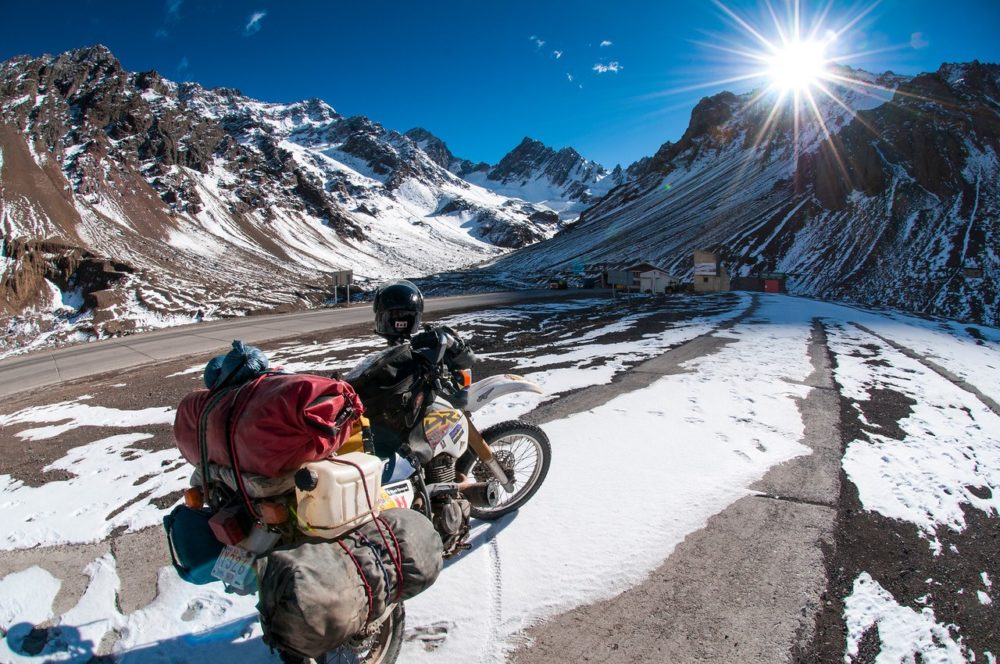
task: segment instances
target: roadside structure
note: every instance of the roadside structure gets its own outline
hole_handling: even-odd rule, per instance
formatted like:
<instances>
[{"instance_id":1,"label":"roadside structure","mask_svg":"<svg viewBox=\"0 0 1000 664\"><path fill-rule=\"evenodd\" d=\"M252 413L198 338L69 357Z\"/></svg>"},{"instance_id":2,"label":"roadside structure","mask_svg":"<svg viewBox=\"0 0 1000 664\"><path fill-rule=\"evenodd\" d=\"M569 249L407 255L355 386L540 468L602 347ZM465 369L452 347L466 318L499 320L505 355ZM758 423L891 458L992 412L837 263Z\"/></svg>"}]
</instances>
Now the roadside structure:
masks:
<instances>
[{"instance_id":1,"label":"roadside structure","mask_svg":"<svg viewBox=\"0 0 1000 664\"><path fill-rule=\"evenodd\" d=\"M789 275L785 273L773 272L763 272L751 276L739 277L735 277L731 279L731 290L735 290L778 293L787 293L787 280Z\"/></svg>"},{"instance_id":2,"label":"roadside structure","mask_svg":"<svg viewBox=\"0 0 1000 664\"><path fill-rule=\"evenodd\" d=\"M640 273L640 292L647 293L659 293L674 292L679 290L681 282L679 278L674 277L662 270L655 268L653 269Z\"/></svg>"},{"instance_id":3,"label":"roadside structure","mask_svg":"<svg viewBox=\"0 0 1000 664\"><path fill-rule=\"evenodd\" d=\"M693 288L695 292L717 292L730 290L730 277L726 268L722 265L718 254L701 250L694 250Z\"/></svg>"},{"instance_id":4,"label":"roadside structure","mask_svg":"<svg viewBox=\"0 0 1000 664\"><path fill-rule=\"evenodd\" d=\"M636 264L612 263L601 263L590 266L590 273L597 278L598 274L600 287L633 292L663 292L670 286L679 286L681 280L672 276L661 267L649 262L641 262Z\"/></svg>"}]
</instances>

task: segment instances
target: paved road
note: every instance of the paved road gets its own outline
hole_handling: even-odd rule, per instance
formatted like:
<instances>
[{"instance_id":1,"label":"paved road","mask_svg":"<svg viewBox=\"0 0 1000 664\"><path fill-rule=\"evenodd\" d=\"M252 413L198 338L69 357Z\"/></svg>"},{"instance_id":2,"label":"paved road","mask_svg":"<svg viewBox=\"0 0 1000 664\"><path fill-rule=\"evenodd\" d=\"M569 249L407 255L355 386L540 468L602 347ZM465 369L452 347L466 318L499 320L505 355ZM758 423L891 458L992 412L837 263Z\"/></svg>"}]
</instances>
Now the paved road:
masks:
<instances>
[{"instance_id":1,"label":"paved road","mask_svg":"<svg viewBox=\"0 0 1000 664\"><path fill-rule=\"evenodd\" d=\"M538 662L577 664L581 662L669 662L673 663L724 662L767 664L796 661L809 646L826 583L823 550L833 544L840 471L839 399L833 381L824 328L816 323L809 350L814 371L804 383L814 389L798 405L806 426L802 442L814 450L811 455L797 457L773 468L751 488L760 494L743 498L710 519L705 528L690 534L646 581L614 598L566 612L527 631L530 644L513 655L515 664ZM711 333L695 339L637 367L620 382L576 393L535 410L532 418L543 423L599 404L623 391L637 390L664 376L686 371L684 361L718 352L727 342ZM752 316L752 310L724 327Z\"/></svg>"},{"instance_id":2,"label":"paved road","mask_svg":"<svg viewBox=\"0 0 1000 664\"><path fill-rule=\"evenodd\" d=\"M0 396L8 396L15 393L92 375L187 356L227 351L233 338L255 343L373 321L371 307L368 303L349 307L322 309L289 314L264 315L199 323L162 329L126 337L81 344L14 357L0 361ZM523 291L431 298L426 301L425 312L430 313L473 307L494 306L543 298L607 294L603 291L557 290L529 290Z\"/></svg>"}]
</instances>

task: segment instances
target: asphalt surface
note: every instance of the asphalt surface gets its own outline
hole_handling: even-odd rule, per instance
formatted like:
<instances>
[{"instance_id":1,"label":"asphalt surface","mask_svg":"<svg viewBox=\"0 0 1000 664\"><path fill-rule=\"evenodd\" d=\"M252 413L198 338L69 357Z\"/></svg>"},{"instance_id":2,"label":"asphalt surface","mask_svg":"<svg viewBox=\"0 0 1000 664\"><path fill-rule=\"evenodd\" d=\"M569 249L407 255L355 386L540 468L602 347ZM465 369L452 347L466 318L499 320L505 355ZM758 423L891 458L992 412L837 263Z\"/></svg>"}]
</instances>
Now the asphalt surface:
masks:
<instances>
[{"instance_id":1,"label":"asphalt surface","mask_svg":"<svg viewBox=\"0 0 1000 664\"><path fill-rule=\"evenodd\" d=\"M312 310L300 313L265 315L205 322L157 330L125 337L79 344L56 349L44 350L0 360L0 396L5 397L20 392L98 374L194 355L227 351L233 339L240 339L248 343L256 343L328 330L337 327L370 323L372 319L371 304L366 303L345 307ZM468 295L427 299L424 312L431 313L471 307L488 307L536 299L580 295L581 290L536 290ZM604 291L585 291L589 294L596 294Z\"/></svg>"},{"instance_id":2,"label":"asphalt surface","mask_svg":"<svg viewBox=\"0 0 1000 664\"><path fill-rule=\"evenodd\" d=\"M809 346L813 372L804 383L813 388L799 406L806 428L802 442L814 451L774 467L752 488L760 494L743 498L709 519L706 527L689 535L645 582L611 599L574 609L527 631L528 644L513 655L515 663L644 662L732 662L770 664L795 661L796 654L809 648L826 584L823 550L833 543L840 483L839 398L835 388L823 330L817 323ZM637 390L663 376L683 372L682 362L717 352L727 343L711 333L695 339L637 367L620 383L591 389L555 402L550 409L534 411L538 421L553 420L590 407L613 395L604 392ZM723 328L750 318L753 308Z\"/></svg>"}]
</instances>

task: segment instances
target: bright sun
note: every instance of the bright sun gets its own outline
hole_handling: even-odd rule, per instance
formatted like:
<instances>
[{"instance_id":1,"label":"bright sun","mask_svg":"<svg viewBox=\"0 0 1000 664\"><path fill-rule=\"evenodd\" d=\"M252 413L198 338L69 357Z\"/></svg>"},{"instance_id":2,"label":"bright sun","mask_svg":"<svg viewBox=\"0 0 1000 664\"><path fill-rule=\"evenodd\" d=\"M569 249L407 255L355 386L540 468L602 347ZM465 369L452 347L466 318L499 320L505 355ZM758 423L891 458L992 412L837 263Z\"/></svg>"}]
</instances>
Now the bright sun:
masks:
<instances>
[{"instance_id":1,"label":"bright sun","mask_svg":"<svg viewBox=\"0 0 1000 664\"><path fill-rule=\"evenodd\" d=\"M778 90L783 93L797 93L806 92L827 77L827 65L829 61L826 56L827 43L816 40L797 40L786 43L775 49L774 53L767 60L767 75Z\"/></svg>"}]
</instances>

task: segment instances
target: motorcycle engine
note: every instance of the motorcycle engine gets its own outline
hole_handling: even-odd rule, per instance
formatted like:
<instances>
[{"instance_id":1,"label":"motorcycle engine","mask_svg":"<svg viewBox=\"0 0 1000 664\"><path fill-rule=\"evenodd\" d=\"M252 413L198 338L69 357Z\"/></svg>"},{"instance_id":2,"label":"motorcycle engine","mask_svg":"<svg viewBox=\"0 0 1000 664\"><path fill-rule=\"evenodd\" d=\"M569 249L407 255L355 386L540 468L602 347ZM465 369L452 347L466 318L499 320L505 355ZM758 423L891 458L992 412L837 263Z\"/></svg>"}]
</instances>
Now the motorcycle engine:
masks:
<instances>
[{"instance_id":1,"label":"motorcycle engine","mask_svg":"<svg viewBox=\"0 0 1000 664\"><path fill-rule=\"evenodd\" d=\"M451 556L470 546L466 542L469 532L469 522L471 514L471 503L463 498L449 495L434 497L432 502L435 528L442 537L445 558Z\"/></svg>"}]
</instances>

